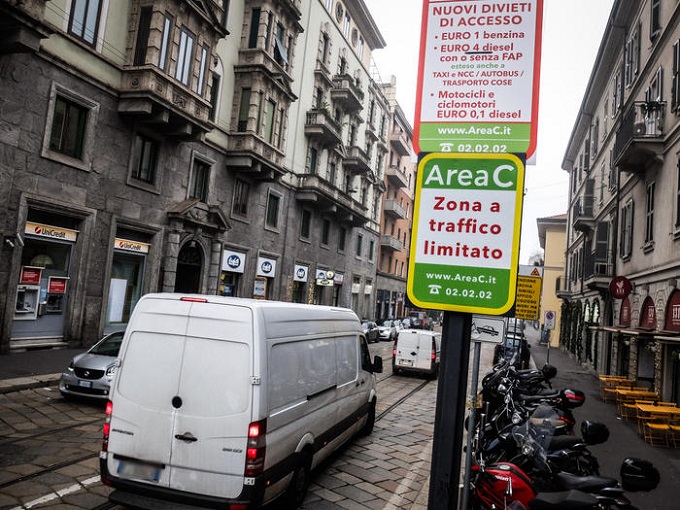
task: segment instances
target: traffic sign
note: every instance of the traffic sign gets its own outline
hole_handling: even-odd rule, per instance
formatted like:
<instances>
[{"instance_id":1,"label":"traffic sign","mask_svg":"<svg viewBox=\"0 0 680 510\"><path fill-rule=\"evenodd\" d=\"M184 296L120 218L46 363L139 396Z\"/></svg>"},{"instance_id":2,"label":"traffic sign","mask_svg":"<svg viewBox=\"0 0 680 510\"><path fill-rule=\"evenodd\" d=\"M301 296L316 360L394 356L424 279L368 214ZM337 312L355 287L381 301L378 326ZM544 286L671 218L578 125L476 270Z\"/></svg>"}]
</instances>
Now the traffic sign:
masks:
<instances>
[{"instance_id":1,"label":"traffic sign","mask_svg":"<svg viewBox=\"0 0 680 510\"><path fill-rule=\"evenodd\" d=\"M519 2L501 0L424 0L423 9L413 144L416 152L525 153L528 159L535 153L538 119L538 99L543 0L530 0Z\"/></svg>"},{"instance_id":2,"label":"traffic sign","mask_svg":"<svg viewBox=\"0 0 680 510\"><path fill-rule=\"evenodd\" d=\"M471 341L481 341L493 343L501 343L505 336L505 321L502 317L474 314L472 318L471 335Z\"/></svg>"},{"instance_id":3,"label":"traffic sign","mask_svg":"<svg viewBox=\"0 0 680 510\"><path fill-rule=\"evenodd\" d=\"M408 298L419 308L501 315L513 305L515 295L524 180L524 163L517 156L508 154L427 154L419 161L407 285Z\"/></svg>"},{"instance_id":4,"label":"traffic sign","mask_svg":"<svg viewBox=\"0 0 680 510\"><path fill-rule=\"evenodd\" d=\"M517 279L517 293L515 305L515 312L514 317L527 320L537 320L539 316L541 286L542 282L543 268L539 266L533 266L523 265L519 267L519 273Z\"/></svg>"},{"instance_id":5,"label":"traffic sign","mask_svg":"<svg viewBox=\"0 0 680 510\"><path fill-rule=\"evenodd\" d=\"M555 312L553 311L547 311L545 312L545 316L544 325L545 329L554 329L555 327Z\"/></svg>"}]
</instances>

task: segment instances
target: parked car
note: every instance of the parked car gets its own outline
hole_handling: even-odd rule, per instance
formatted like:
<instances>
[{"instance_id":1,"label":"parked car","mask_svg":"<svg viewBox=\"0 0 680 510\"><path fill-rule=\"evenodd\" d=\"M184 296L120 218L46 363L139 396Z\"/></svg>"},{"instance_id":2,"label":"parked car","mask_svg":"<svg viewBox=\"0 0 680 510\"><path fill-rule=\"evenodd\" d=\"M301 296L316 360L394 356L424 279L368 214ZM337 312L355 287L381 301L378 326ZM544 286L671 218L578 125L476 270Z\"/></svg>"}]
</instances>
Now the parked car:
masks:
<instances>
[{"instance_id":1,"label":"parked car","mask_svg":"<svg viewBox=\"0 0 680 510\"><path fill-rule=\"evenodd\" d=\"M111 385L117 367L116 360L125 331L116 331L105 336L87 351L75 356L61 376L59 386L59 391L65 398L76 397L83 397L102 400L108 400Z\"/></svg>"},{"instance_id":2,"label":"parked car","mask_svg":"<svg viewBox=\"0 0 680 510\"><path fill-rule=\"evenodd\" d=\"M399 321L391 319L383 319L379 321L378 320L379 336L380 341L392 341L396 339L399 329Z\"/></svg>"},{"instance_id":3,"label":"parked car","mask_svg":"<svg viewBox=\"0 0 680 510\"><path fill-rule=\"evenodd\" d=\"M437 378L439 372L441 344L441 333L419 329L405 329L400 331L394 344L392 366L394 375L402 372L423 374L432 379Z\"/></svg>"},{"instance_id":4,"label":"parked car","mask_svg":"<svg viewBox=\"0 0 680 510\"><path fill-rule=\"evenodd\" d=\"M378 342L380 338L379 337L380 333L376 322L372 321L363 321L361 325L364 334L366 338L369 343L374 342Z\"/></svg>"},{"instance_id":5,"label":"parked car","mask_svg":"<svg viewBox=\"0 0 680 510\"><path fill-rule=\"evenodd\" d=\"M530 347L523 332L519 333L507 332L503 342L495 346L494 353L494 364L498 363L503 360L512 360L515 366L521 369L529 367L530 351Z\"/></svg>"}]
</instances>

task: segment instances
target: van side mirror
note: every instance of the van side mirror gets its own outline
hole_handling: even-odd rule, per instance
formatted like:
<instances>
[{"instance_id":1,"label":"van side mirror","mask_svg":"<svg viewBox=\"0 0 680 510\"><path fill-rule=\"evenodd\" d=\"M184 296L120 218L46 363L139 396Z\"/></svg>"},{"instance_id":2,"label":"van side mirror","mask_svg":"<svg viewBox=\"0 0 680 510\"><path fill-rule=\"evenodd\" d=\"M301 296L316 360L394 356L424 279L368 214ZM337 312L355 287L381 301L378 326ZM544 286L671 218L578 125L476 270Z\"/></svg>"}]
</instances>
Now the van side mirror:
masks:
<instances>
[{"instance_id":1,"label":"van side mirror","mask_svg":"<svg viewBox=\"0 0 680 510\"><path fill-rule=\"evenodd\" d=\"M383 362L382 357L376 355L374 358L373 367L373 372L376 373L382 373L383 371Z\"/></svg>"}]
</instances>

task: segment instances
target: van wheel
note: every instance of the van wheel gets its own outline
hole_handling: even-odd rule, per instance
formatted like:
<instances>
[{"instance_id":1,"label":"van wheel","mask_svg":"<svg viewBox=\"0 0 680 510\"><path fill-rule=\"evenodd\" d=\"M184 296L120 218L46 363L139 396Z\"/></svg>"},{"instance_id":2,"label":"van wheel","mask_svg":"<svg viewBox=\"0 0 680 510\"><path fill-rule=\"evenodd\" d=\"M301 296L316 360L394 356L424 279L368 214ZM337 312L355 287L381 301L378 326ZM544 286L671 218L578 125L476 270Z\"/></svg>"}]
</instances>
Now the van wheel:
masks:
<instances>
[{"instance_id":1,"label":"van wheel","mask_svg":"<svg viewBox=\"0 0 680 510\"><path fill-rule=\"evenodd\" d=\"M361 430L361 435L366 436L370 435L373 431L376 419L376 402L374 399L370 404L366 422L364 426Z\"/></svg>"},{"instance_id":2,"label":"van wheel","mask_svg":"<svg viewBox=\"0 0 680 510\"><path fill-rule=\"evenodd\" d=\"M288 488L283 497L284 507L288 510L293 510L299 508L305 498L310 481L311 475L311 455L304 451L299 455L299 459Z\"/></svg>"}]
</instances>

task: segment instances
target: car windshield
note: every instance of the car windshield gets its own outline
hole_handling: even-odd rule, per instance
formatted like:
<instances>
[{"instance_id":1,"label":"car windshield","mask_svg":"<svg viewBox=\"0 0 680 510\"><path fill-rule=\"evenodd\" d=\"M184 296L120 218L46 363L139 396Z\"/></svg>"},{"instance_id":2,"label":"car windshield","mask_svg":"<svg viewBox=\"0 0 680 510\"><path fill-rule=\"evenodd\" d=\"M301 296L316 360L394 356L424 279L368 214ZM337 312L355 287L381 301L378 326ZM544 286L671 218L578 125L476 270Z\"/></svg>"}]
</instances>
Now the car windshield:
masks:
<instances>
[{"instance_id":1,"label":"car windshield","mask_svg":"<svg viewBox=\"0 0 680 510\"><path fill-rule=\"evenodd\" d=\"M124 332L116 332L107 336L97 344L90 349L89 353L100 355L117 357L124 334Z\"/></svg>"},{"instance_id":2,"label":"car windshield","mask_svg":"<svg viewBox=\"0 0 680 510\"><path fill-rule=\"evenodd\" d=\"M384 319L379 321L376 323L380 326L386 327L390 327L393 325L393 321L388 319Z\"/></svg>"}]
</instances>

